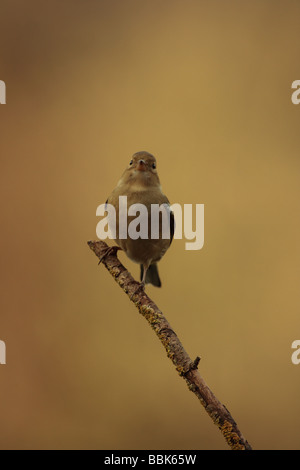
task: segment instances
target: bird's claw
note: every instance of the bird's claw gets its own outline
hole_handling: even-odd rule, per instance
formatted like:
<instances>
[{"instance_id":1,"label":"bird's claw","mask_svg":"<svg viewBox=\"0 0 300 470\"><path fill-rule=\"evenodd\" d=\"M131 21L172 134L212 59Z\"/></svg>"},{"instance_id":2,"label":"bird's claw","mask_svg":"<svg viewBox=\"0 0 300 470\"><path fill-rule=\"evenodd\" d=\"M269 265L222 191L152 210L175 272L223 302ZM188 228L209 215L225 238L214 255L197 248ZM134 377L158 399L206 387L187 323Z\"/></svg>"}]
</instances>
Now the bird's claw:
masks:
<instances>
[{"instance_id":1,"label":"bird's claw","mask_svg":"<svg viewBox=\"0 0 300 470\"><path fill-rule=\"evenodd\" d=\"M106 257L113 252L115 252L115 253L119 250L121 250L121 248L116 246L111 246L113 247L108 247L104 254L101 257L98 263L99 266L103 261L105 258Z\"/></svg>"},{"instance_id":2,"label":"bird's claw","mask_svg":"<svg viewBox=\"0 0 300 470\"><path fill-rule=\"evenodd\" d=\"M130 296L130 300L132 300L134 296L135 295L137 294L139 290L140 290L144 291L145 289L145 284L144 282L140 282L136 288L132 293Z\"/></svg>"}]
</instances>

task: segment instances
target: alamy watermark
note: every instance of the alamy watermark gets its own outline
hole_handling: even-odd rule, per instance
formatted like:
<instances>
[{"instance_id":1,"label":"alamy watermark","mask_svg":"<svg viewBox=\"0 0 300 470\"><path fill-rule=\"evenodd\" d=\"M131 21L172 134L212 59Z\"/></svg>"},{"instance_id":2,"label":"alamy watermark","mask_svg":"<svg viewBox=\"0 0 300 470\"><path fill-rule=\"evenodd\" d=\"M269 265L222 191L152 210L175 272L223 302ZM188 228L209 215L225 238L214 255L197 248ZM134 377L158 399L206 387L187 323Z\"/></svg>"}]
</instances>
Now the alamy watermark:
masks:
<instances>
[{"instance_id":1,"label":"alamy watermark","mask_svg":"<svg viewBox=\"0 0 300 470\"><path fill-rule=\"evenodd\" d=\"M0 104L6 104L6 85L4 81L0 80Z\"/></svg>"},{"instance_id":2,"label":"alamy watermark","mask_svg":"<svg viewBox=\"0 0 300 470\"><path fill-rule=\"evenodd\" d=\"M292 363L295 365L299 365L300 363L300 340L294 340L292 344L292 349L295 349L291 357Z\"/></svg>"},{"instance_id":3,"label":"alamy watermark","mask_svg":"<svg viewBox=\"0 0 300 470\"><path fill-rule=\"evenodd\" d=\"M0 340L0 364L1 364L5 365L6 363L6 347L5 342Z\"/></svg>"},{"instance_id":4,"label":"alamy watermark","mask_svg":"<svg viewBox=\"0 0 300 470\"><path fill-rule=\"evenodd\" d=\"M292 89L296 89L297 90L293 92L291 98L293 104L298 105L300 102L300 80L294 80L291 87Z\"/></svg>"},{"instance_id":5,"label":"alamy watermark","mask_svg":"<svg viewBox=\"0 0 300 470\"><path fill-rule=\"evenodd\" d=\"M193 204L185 204L182 206L179 204L151 204L150 214L146 205L140 204L133 204L128 207L127 200L127 196L119 196L119 206L118 216L114 206L110 204L103 204L99 205L96 211L96 215L103 218L98 222L96 229L97 237L102 240L108 239L125 239L130 238L134 240L139 238L144 239L168 239L173 238L190 240L185 243L185 250L200 250L204 244L204 204L196 204L194 211L193 210ZM195 213L195 222L193 219L193 212Z\"/></svg>"}]
</instances>

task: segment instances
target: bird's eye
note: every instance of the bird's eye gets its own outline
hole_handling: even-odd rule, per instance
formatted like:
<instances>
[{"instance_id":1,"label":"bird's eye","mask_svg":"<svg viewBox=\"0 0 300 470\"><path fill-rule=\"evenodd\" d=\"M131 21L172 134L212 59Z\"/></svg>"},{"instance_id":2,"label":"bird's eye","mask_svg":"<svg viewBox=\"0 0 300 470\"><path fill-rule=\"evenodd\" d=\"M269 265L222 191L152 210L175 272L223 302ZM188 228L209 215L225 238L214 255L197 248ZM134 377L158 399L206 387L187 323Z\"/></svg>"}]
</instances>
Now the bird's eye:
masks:
<instances>
[{"instance_id":1,"label":"bird's eye","mask_svg":"<svg viewBox=\"0 0 300 470\"><path fill-rule=\"evenodd\" d=\"M152 166L153 169L156 169L156 163L153 163Z\"/></svg>"},{"instance_id":2,"label":"bird's eye","mask_svg":"<svg viewBox=\"0 0 300 470\"><path fill-rule=\"evenodd\" d=\"M133 160L131 160L129 164L130 165L134 164L133 163Z\"/></svg>"}]
</instances>

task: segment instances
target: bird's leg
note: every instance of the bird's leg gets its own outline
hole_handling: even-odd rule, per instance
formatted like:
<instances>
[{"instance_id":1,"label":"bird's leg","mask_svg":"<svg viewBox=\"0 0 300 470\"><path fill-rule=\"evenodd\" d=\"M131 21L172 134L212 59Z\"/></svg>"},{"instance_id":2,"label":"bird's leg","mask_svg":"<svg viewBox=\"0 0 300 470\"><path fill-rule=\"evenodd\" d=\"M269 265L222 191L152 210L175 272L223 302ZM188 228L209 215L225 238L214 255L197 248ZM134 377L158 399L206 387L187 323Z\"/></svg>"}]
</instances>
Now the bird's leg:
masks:
<instances>
[{"instance_id":1,"label":"bird's leg","mask_svg":"<svg viewBox=\"0 0 300 470\"><path fill-rule=\"evenodd\" d=\"M130 297L130 299L131 301L133 297L140 289L144 291L146 282L145 283L146 278L146 274L149 266L147 265L143 265L144 269L143 272L143 276L142 280L137 287L133 292Z\"/></svg>"},{"instance_id":2,"label":"bird's leg","mask_svg":"<svg viewBox=\"0 0 300 470\"><path fill-rule=\"evenodd\" d=\"M99 265L101 264L105 257L114 252L115 252L115 255L117 251L121 250L121 248L117 246L111 246L113 247L108 247L104 254L101 257L98 264Z\"/></svg>"},{"instance_id":3,"label":"bird's leg","mask_svg":"<svg viewBox=\"0 0 300 470\"><path fill-rule=\"evenodd\" d=\"M143 276L142 280L140 284L140 286L144 288L146 283L146 277L147 271L149 266L148 265L144 265L143 268Z\"/></svg>"}]
</instances>

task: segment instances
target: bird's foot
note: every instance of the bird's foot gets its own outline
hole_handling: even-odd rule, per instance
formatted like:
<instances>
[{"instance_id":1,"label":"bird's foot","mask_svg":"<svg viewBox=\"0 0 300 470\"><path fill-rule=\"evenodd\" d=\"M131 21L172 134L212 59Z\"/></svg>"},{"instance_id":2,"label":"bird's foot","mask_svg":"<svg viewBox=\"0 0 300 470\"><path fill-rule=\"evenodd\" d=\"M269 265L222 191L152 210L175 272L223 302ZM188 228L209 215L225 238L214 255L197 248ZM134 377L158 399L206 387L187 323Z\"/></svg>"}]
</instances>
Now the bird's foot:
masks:
<instances>
[{"instance_id":1,"label":"bird's foot","mask_svg":"<svg viewBox=\"0 0 300 470\"><path fill-rule=\"evenodd\" d=\"M135 294L136 295L140 290L144 291L145 289L145 282L140 282L136 288L131 294L130 296L130 300L132 300Z\"/></svg>"},{"instance_id":2,"label":"bird's foot","mask_svg":"<svg viewBox=\"0 0 300 470\"><path fill-rule=\"evenodd\" d=\"M100 265L104 259L106 257L110 254L114 252L115 255L117 251L121 250L121 248L117 246L111 246L113 247L108 247L104 254L101 257L99 261L98 265Z\"/></svg>"}]
</instances>

